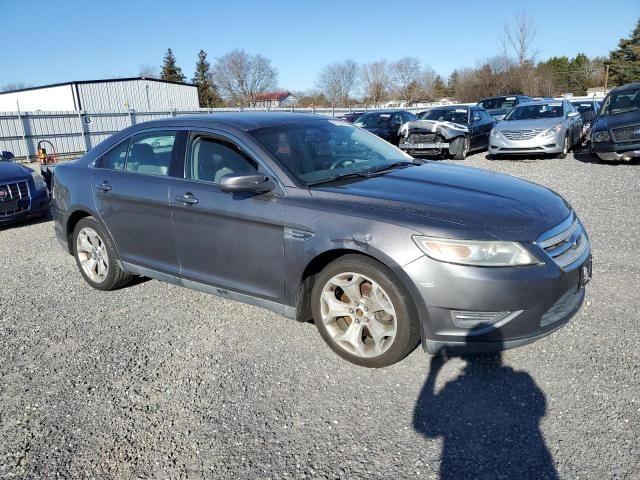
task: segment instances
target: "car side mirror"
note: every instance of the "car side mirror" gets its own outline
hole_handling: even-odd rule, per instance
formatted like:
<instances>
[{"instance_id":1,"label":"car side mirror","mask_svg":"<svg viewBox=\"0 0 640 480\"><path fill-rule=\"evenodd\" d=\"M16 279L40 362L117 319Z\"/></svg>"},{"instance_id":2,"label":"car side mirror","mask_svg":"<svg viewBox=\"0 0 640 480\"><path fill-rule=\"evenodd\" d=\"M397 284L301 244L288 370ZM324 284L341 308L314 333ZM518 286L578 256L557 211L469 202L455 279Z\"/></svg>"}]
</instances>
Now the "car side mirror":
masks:
<instances>
[{"instance_id":1,"label":"car side mirror","mask_svg":"<svg viewBox=\"0 0 640 480\"><path fill-rule=\"evenodd\" d=\"M474 116L473 118L473 122L480 122L481 120L480 116Z\"/></svg>"},{"instance_id":2,"label":"car side mirror","mask_svg":"<svg viewBox=\"0 0 640 480\"><path fill-rule=\"evenodd\" d=\"M579 114L579 112L578 112L573 111L568 113L568 117L577 117Z\"/></svg>"},{"instance_id":3,"label":"car side mirror","mask_svg":"<svg viewBox=\"0 0 640 480\"><path fill-rule=\"evenodd\" d=\"M276 188L275 182L266 175L259 173L240 173L238 174L228 174L222 177L219 184L220 190L226 192L247 192L264 193L272 191Z\"/></svg>"}]
</instances>

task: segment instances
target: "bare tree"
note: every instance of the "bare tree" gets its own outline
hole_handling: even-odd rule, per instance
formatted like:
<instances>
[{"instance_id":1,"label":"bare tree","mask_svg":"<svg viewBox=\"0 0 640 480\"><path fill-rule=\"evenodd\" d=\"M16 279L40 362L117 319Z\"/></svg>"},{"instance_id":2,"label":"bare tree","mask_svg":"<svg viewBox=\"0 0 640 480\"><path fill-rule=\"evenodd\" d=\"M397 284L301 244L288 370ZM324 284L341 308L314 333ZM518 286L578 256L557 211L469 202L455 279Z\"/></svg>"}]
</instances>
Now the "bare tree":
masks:
<instances>
[{"instance_id":1,"label":"bare tree","mask_svg":"<svg viewBox=\"0 0 640 480\"><path fill-rule=\"evenodd\" d=\"M397 88L398 95L409 104L417 99L420 94L420 73L421 75L420 61L415 57L405 57L391 64L392 77Z\"/></svg>"},{"instance_id":2,"label":"bare tree","mask_svg":"<svg viewBox=\"0 0 640 480\"><path fill-rule=\"evenodd\" d=\"M347 60L342 62L335 62L324 67L320 73L317 83L319 89L333 105L343 105L347 104L349 100L349 96L356 86L358 79L358 67L355 61L351 60Z\"/></svg>"},{"instance_id":3,"label":"bare tree","mask_svg":"<svg viewBox=\"0 0 640 480\"><path fill-rule=\"evenodd\" d=\"M258 94L276 88L278 72L272 65L270 60L261 55L249 55L243 50L236 49L217 59L213 69L213 79L224 97L232 102L250 105L255 105Z\"/></svg>"},{"instance_id":4,"label":"bare tree","mask_svg":"<svg viewBox=\"0 0 640 480\"><path fill-rule=\"evenodd\" d=\"M389 66L386 60L383 59L378 61L361 65L361 78L366 99L374 105L378 104L384 100L392 85Z\"/></svg>"},{"instance_id":5,"label":"bare tree","mask_svg":"<svg viewBox=\"0 0 640 480\"><path fill-rule=\"evenodd\" d=\"M532 17L521 11L516 17L513 25L505 24L503 37L501 39L502 48L505 55L512 49L517 59L519 65L532 62L535 58L538 52L533 45L536 35L535 25Z\"/></svg>"},{"instance_id":6,"label":"bare tree","mask_svg":"<svg viewBox=\"0 0 640 480\"><path fill-rule=\"evenodd\" d=\"M159 75L158 68L154 66L150 65L141 65L139 71L139 76L142 77L155 79L159 78Z\"/></svg>"}]
</instances>

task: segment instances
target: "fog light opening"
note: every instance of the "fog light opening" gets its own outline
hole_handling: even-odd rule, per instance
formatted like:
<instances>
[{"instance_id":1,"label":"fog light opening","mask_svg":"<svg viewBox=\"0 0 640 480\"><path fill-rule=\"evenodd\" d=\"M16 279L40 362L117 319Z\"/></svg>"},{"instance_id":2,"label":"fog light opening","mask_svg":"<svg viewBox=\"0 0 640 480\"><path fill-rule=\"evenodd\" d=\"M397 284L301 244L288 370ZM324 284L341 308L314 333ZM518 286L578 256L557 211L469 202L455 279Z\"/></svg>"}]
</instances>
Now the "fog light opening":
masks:
<instances>
[{"instance_id":1,"label":"fog light opening","mask_svg":"<svg viewBox=\"0 0 640 480\"><path fill-rule=\"evenodd\" d=\"M516 311L480 312L482 311L469 311L451 310L451 317L456 327L465 329L476 328L480 326L485 326L492 325L496 327L503 325L517 316L522 312L522 310Z\"/></svg>"}]
</instances>

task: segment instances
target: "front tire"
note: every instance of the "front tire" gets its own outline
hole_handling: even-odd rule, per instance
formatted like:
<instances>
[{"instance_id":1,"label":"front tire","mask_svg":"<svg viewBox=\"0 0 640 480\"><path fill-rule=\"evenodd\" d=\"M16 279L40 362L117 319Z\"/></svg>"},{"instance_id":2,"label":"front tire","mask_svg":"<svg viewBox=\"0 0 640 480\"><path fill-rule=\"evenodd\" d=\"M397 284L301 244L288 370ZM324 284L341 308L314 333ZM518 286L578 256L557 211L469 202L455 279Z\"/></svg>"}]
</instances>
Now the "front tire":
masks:
<instances>
[{"instance_id":1,"label":"front tire","mask_svg":"<svg viewBox=\"0 0 640 480\"><path fill-rule=\"evenodd\" d=\"M117 253L112 240L105 228L92 217L85 217L79 221L74 230L73 237L74 256L79 269L87 283L96 289L106 291L114 290L123 287L131 281L132 276L123 271L118 264Z\"/></svg>"},{"instance_id":2,"label":"front tire","mask_svg":"<svg viewBox=\"0 0 640 480\"><path fill-rule=\"evenodd\" d=\"M316 277L312 291L312 311L316 326L323 339L333 351L343 358L354 364L371 368L379 368L389 366L401 360L417 347L420 341L420 334L418 318L411 299L391 270L371 258L359 255L346 255L327 265Z\"/></svg>"},{"instance_id":3,"label":"front tire","mask_svg":"<svg viewBox=\"0 0 640 480\"><path fill-rule=\"evenodd\" d=\"M463 137L459 137L455 139L452 143L454 155L453 155L455 160L464 160L468 154L470 147L470 141L468 135Z\"/></svg>"},{"instance_id":4,"label":"front tire","mask_svg":"<svg viewBox=\"0 0 640 480\"><path fill-rule=\"evenodd\" d=\"M557 155L557 158L562 159L566 158L569 150L569 136L565 135L564 139L563 148L562 152Z\"/></svg>"}]
</instances>

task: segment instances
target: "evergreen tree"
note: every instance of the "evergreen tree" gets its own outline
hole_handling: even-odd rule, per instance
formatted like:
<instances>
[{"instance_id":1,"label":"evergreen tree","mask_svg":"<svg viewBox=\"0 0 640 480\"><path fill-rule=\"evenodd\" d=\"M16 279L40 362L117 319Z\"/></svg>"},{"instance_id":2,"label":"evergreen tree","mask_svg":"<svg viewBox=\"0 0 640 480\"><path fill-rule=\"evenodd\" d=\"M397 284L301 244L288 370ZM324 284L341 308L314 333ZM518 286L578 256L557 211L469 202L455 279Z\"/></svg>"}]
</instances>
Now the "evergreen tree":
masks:
<instances>
[{"instance_id":1,"label":"evergreen tree","mask_svg":"<svg viewBox=\"0 0 640 480\"><path fill-rule=\"evenodd\" d=\"M448 79L447 84L448 95L452 97L455 97L457 90L458 82L459 78L459 74L457 70L454 70L450 75Z\"/></svg>"},{"instance_id":2,"label":"evergreen tree","mask_svg":"<svg viewBox=\"0 0 640 480\"><path fill-rule=\"evenodd\" d=\"M175 57L170 47L165 54L160 76L161 79L164 80L178 82L184 82L186 77L183 74L181 68L177 66Z\"/></svg>"},{"instance_id":3,"label":"evergreen tree","mask_svg":"<svg viewBox=\"0 0 640 480\"><path fill-rule=\"evenodd\" d=\"M609 57L610 71L610 80L609 85L621 85L632 82L640 81L640 21L639 19L629 39L624 38L620 40L618 49L611 52Z\"/></svg>"},{"instance_id":4,"label":"evergreen tree","mask_svg":"<svg viewBox=\"0 0 640 480\"><path fill-rule=\"evenodd\" d=\"M204 50L200 50L192 82L198 87L198 94L200 107L214 107L222 104L222 100L219 95L216 87L212 80L212 75L210 71L210 63L206 60L207 56L206 52Z\"/></svg>"},{"instance_id":5,"label":"evergreen tree","mask_svg":"<svg viewBox=\"0 0 640 480\"><path fill-rule=\"evenodd\" d=\"M444 82L441 77L437 75L433 82L432 89L433 94L435 98L441 98L446 96L448 92L447 88Z\"/></svg>"}]
</instances>

